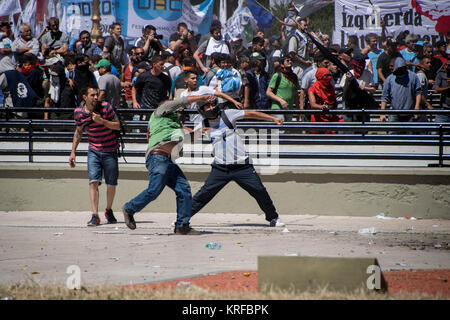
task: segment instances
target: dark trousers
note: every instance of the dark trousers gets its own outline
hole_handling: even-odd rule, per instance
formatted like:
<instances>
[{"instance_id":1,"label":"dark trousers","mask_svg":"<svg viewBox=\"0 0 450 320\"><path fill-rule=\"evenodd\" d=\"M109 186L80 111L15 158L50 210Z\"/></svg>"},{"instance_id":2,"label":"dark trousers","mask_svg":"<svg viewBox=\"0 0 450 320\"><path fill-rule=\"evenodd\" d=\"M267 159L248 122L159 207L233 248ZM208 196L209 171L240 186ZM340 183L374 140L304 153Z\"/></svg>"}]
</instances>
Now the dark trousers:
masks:
<instances>
[{"instance_id":1,"label":"dark trousers","mask_svg":"<svg viewBox=\"0 0 450 320\"><path fill-rule=\"evenodd\" d=\"M265 213L265 218L268 222L279 217L271 199L254 168L251 164L234 165L228 166L212 164L212 169L203 187L194 195L192 205L191 217L203 208L206 204L210 202L217 193L231 181L235 181L238 185L248 192L257 202L262 211Z\"/></svg>"}]
</instances>

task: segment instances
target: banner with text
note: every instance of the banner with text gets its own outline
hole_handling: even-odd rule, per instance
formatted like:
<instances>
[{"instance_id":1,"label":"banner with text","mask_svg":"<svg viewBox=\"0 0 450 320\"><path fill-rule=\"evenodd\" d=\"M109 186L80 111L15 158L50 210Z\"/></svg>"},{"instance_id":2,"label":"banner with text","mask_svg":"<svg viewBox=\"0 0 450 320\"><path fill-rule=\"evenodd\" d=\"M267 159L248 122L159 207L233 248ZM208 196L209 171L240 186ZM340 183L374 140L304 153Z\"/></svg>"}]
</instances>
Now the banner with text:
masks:
<instances>
[{"instance_id":1,"label":"banner with text","mask_svg":"<svg viewBox=\"0 0 450 320\"><path fill-rule=\"evenodd\" d=\"M214 0L206 0L200 4L193 6L189 0L131 0L126 1L120 1L120 7L116 7L116 15L117 19L122 25L122 33L130 37L138 37L142 36L142 28L147 25L151 25L155 26L159 35L163 35L163 40L168 41L171 34L176 32L178 23L183 22L187 24L188 28L196 33L208 33L212 18Z\"/></svg>"},{"instance_id":2,"label":"banner with text","mask_svg":"<svg viewBox=\"0 0 450 320\"><path fill-rule=\"evenodd\" d=\"M335 0L335 30L333 34L333 42L341 45L346 44L350 35L357 35L360 39L360 46L365 46L364 36L371 33L381 34L381 28L380 23L382 18L386 23L387 29L387 36L395 37L402 31L407 30L412 34L418 34L423 40L427 40L433 44L440 40L439 32L445 32L449 30L450 1L446 0L399 0L395 1L389 0Z\"/></svg>"}]
</instances>

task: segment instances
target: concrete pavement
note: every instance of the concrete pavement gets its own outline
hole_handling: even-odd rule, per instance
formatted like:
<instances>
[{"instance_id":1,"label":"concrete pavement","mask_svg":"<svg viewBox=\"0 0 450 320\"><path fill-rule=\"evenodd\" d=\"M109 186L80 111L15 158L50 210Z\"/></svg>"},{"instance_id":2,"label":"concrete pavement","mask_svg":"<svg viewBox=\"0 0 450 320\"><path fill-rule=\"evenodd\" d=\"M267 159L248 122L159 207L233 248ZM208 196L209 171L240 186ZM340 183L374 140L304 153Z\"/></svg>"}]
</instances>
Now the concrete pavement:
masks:
<instances>
[{"instance_id":1,"label":"concrete pavement","mask_svg":"<svg viewBox=\"0 0 450 320\"><path fill-rule=\"evenodd\" d=\"M114 225L103 225L96 227L85 227L90 217L90 212L10 212L0 211L0 285L35 281L41 284L53 284L65 286L68 277L67 268L72 265L79 266L81 273L81 284L85 286L104 284L110 285L147 283L224 271L250 269L257 270L257 259L258 255L346 257L378 258L382 271L409 269L450 269L450 219L426 219L410 220L403 218L387 218L314 215L285 215L281 217L287 228L268 228L263 215L223 213L199 213L191 219L192 226L204 232L201 236L188 236L174 235L171 223L175 219L176 213L155 213L147 211L136 214L137 230L129 230L124 224L121 212L115 212L118 223ZM374 226L378 233L369 235L358 234L358 230ZM221 250L211 250L204 246L211 241L222 243ZM101 215L104 224L106 219Z\"/></svg>"}]
</instances>

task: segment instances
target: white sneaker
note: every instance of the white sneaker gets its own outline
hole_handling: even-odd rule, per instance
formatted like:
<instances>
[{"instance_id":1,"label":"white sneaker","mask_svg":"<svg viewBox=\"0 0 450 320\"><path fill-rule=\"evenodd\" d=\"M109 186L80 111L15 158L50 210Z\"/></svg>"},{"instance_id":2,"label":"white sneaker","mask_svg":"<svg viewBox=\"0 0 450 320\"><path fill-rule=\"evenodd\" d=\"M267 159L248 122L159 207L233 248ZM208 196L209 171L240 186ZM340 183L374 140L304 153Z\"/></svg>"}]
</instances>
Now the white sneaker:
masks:
<instances>
[{"instance_id":1,"label":"white sneaker","mask_svg":"<svg viewBox=\"0 0 450 320\"><path fill-rule=\"evenodd\" d=\"M176 221L176 220L172 222L171 225L173 227L175 227Z\"/></svg>"},{"instance_id":2,"label":"white sneaker","mask_svg":"<svg viewBox=\"0 0 450 320\"><path fill-rule=\"evenodd\" d=\"M270 221L270 227L284 227L285 225L285 223L281 222L279 218L277 218Z\"/></svg>"}]
</instances>

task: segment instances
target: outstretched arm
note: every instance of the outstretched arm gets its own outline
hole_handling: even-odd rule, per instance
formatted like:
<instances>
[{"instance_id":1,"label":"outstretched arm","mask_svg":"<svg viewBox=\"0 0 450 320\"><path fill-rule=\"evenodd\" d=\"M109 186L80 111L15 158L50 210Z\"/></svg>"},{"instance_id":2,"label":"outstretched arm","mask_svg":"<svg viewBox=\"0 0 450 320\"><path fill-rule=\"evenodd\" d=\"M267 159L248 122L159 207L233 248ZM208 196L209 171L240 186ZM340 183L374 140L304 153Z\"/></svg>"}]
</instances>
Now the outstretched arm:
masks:
<instances>
[{"instance_id":1,"label":"outstretched arm","mask_svg":"<svg viewBox=\"0 0 450 320\"><path fill-rule=\"evenodd\" d=\"M279 125L281 125L283 124L283 120L280 118L275 117L265 113L254 111L244 111L244 119L248 119L265 120L272 121Z\"/></svg>"}]
</instances>

